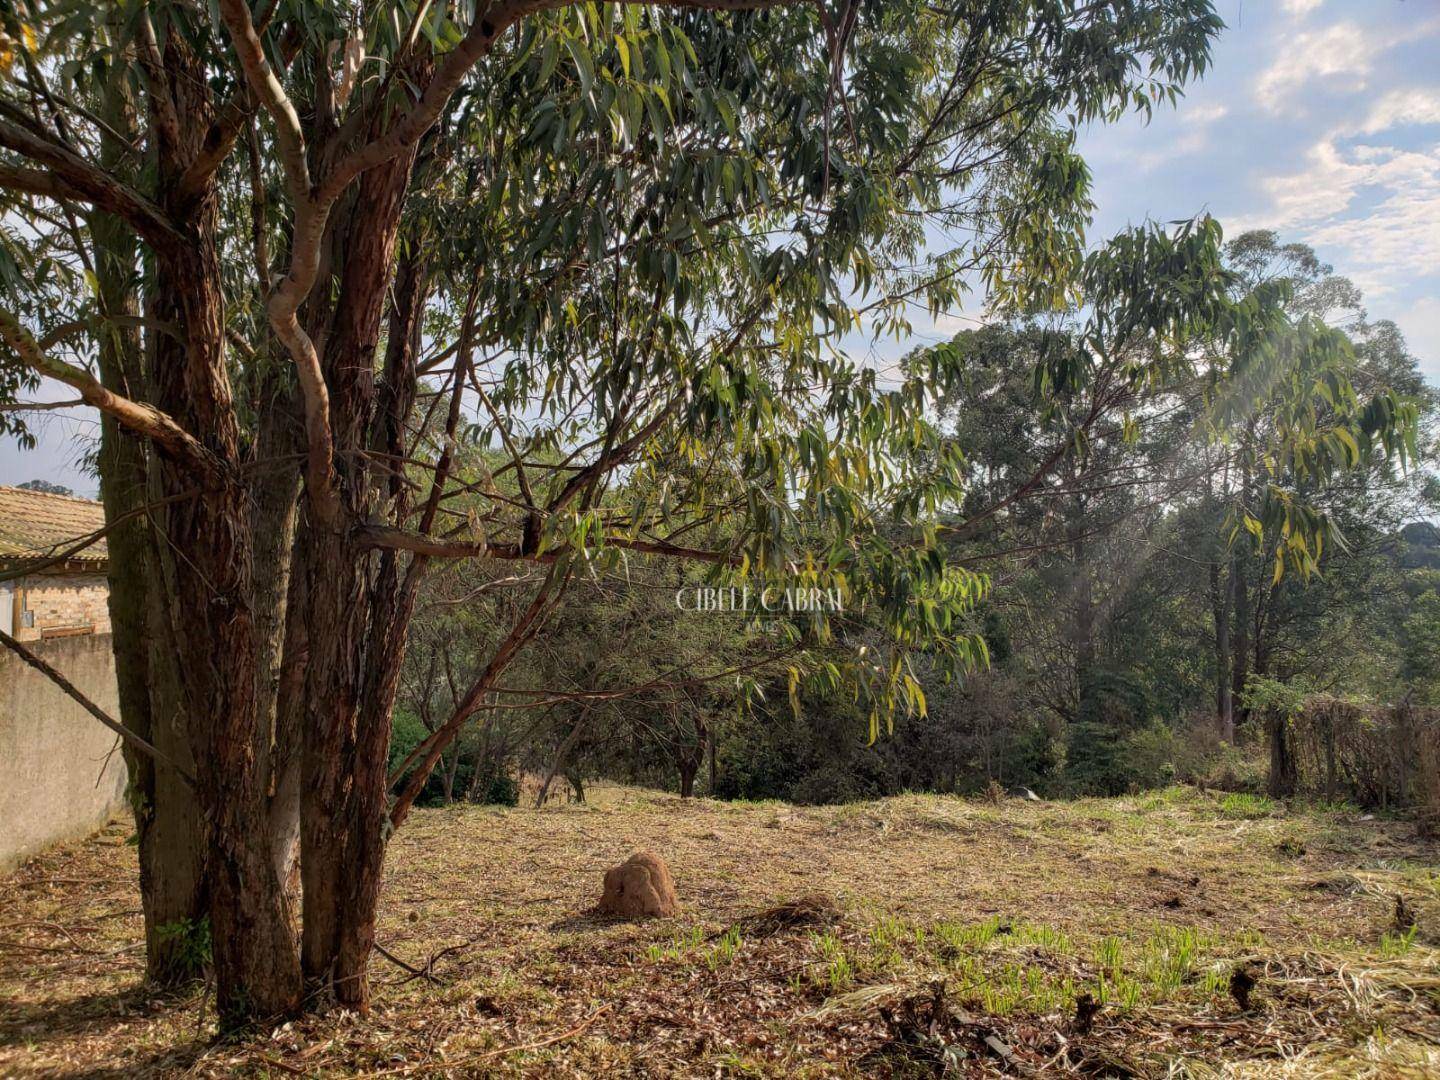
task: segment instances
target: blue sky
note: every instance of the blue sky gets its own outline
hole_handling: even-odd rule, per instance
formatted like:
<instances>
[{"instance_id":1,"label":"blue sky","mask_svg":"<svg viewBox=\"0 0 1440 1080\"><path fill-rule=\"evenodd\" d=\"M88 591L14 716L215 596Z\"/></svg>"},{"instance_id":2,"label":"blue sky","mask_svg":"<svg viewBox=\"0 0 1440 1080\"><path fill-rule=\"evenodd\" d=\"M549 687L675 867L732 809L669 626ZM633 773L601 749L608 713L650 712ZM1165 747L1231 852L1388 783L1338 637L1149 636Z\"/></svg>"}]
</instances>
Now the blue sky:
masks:
<instances>
[{"instance_id":1,"label":"blue sky","mask_svg":"<svg viewBox=\"0 0 1440 1080\"><path fill-rule=\"evenodd\" d=\"M1098 211L1091 237L1098 239L1145 219L1169 221L1208 211L1219 218L1231 234L1246 228L1275 228L1285 241L1305 241L1364 291L1370 316L1398 322L1431 382L1440 386L1440 0L1216 0L1228 28L1216 45L1213 68L1174 110L1161 110L1149 124L1136 117L1086 131L1080 147L1092 166ZM91 416L49 416L38 450L21 453L9 439L0 448L0 485L41 477L93 495L96 483L75 469L81 440L96 430ZM923 339L946 336L974 321L971 315L945 316ZM888 358L916 343L888 342L875 350Z\"/></svg>"},{"instance_id":2,"label":"blue sky","mask_svg":"<svg viewBox=\"0 0 1440 1080\"><path fill-rule=\"evenodd\" d=\"M1440 0L1216 0L1228 28L1216 45L1213 68L1175 110L1088 131L1080 145L1094 172L1098 212L1093 236L1100 237L1143 219L1172 220L1208 210L1232 233L1248 228L1274 228L1283 240L1305 242L1362 289L1371 318L1392 318L1404 331L1430 382L1440 386Z\"/></svg>"}]
</instances>

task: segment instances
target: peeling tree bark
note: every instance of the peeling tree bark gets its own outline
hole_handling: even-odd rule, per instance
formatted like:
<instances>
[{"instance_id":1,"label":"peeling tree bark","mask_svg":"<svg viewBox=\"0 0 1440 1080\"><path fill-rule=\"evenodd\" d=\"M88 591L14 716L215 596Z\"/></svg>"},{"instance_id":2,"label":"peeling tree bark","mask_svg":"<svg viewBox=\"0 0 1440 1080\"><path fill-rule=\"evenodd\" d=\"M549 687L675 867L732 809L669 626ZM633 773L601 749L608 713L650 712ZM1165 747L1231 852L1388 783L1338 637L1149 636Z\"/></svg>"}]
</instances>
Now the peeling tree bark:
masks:
<instances>
[{"instance_id":1,"label":"peeling tree bark","mask_svg":"<svg viewBox=\"0 0 1440 1080\"><path fill-rule=\"evenodd\" d=\"M114 416L101 412L100 493L108 525L108 596L121 723L155 745L162 755L194 775L188 732L177 714L177 679L174 656L157 621L162 615L161 598L154 593L156 554L149 522L139 511L149 499L149 458L143 438L122 429ZM136 822L142 907L145 918L147 979L158 986L174 986L199 976L202 956L189 939L208 918L207 832L194 789L176 772L126 744L124 751L130 779L128 794ZM101 313L106 320L139 316L139 249L128 226L111 215L96 210L89 221ZM137 322L113 321L100 336L97 358L102 385L113 393L130 398L145 392L144 348ZM127 87L117 78L106 89L102 108L111 129L134 138L138 127ZM102 140L101 162L116 169L124 156L114 137Z\"/></svg>"},{"instance_id":2,"label":"peeling tree bark","mask_svg":"<svg viewBox=\"0 0 1440 1080\"><path fill-rule=\"evenodd\" d=\"M165 44L167 83L152 90L152 109L173 108L177 128L158 123L158 200L172 220L185 223L188 242L156 256L148 316L182 328L182 341L165 334L150 336L154 403L187 431L204 432L207 452L218 461L216 481L201 497L169 502L157 514L163 536L162 558L166 608L180 674L180 703L189 731L201 808L209 830L209 911L218 1007L224 1023L292 1012L301 1001L293 908L275 870L268 838L265 791L259 763L270 734L260 726L256 687L259 658L254 603L254 553L249 491L241 476L244 448L228 372L215 188L209 183L196 195L176 188L201 146L214 116L203 69L172 28ZM155 484L165 497L194 486L187 467L161 450L155 463Z\"/></svg>"}]
</instances>

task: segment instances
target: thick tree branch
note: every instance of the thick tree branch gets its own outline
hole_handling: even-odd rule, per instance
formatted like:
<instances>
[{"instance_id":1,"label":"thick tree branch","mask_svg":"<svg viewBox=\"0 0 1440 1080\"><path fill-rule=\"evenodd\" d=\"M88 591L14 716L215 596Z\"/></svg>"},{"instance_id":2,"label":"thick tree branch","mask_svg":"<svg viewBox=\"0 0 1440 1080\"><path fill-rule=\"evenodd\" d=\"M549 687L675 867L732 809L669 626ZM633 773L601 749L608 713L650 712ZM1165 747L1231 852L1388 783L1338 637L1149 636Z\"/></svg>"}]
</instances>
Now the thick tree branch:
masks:
<instances>
[{"instance_id":1,"label":"thick tree branch","mask_svg":"<svg viewBox=\"0 0 1440 1080\"><path fill-rule=\"evenodd\" d=\"M141 11L136 22L137 57L150 83L150 96L155 108L157 128L173 148L180 145L180 126L171 83L158 44L148 11Z\"/></svg>"},{"instance_id":2,"label":"thick tree branch","mask_svg":"<svg viewBox=\"0 0 1440 1080\"><path fill-rule=\"evenodd\" d=\"M334 527L339 520L340 506L334 468L334 439L331 425L329 395L317 349L298 319L299 309L312 288L319 271L320 250L333 197L328 202L317 199L312 190L306 146L298 115L267 59L246 0L221 0L220 11L252 91L275 123L282 167L293 205L294 219L289 272L271 294L267 308L272 327L295 361L303 398L307 440L307 488L319 522Z\"/></svg>"},{"instance_id":3,"label":"thick tree branch","mask_svg":"<svg viewBox=\"0 0 1440 1080\"><path fill-rule=\"evenodd\" d=\"M315 345L298 321L298 312L313 287L319 270L320 251L330 210L352 181L362 173L409 151L439 118L448 101L477 62L488 53L502 33L527 15L566 5L573 0L511 0L489 9L476 19L458 46L445 55L414 106L397 119L386 132L343 157L318 184L312 181L305 142L297 112L269 62L246 0L220 0L220 11L251 89L275 122L281 160L295 210L289 272L271 296L268 307L271 323L294 359L304 398L309 456L306 481L319 519L335 528L341 512L334 471L334 443L329 397ZM672 0L672 6L737 11L781 6L798 0Z\"/></svg>"},{"instance_id":4,"label":"thick tree branch","mask_svg":"<svg viewBox=\"0 0 1440 1080\"><path fill-rule=\"evenodd\" d=\"M72 150L9 120L0 119L0 146L13 151L43 167L43 171L7 166L0 167L0 185L57 199L76 199L86 202L123 220L153 246L165 250L184 242L181 232L157 205L112 176L86 161Z\"/></svg>"},{"instance_id":5,"label":"thick tree branch","mask_svg":"<svg viewBox=\"0 0 1440 1080\"><path fill-rule=\"evenodd\" d=\"M177 424L171 417L150 405L136 402L111 392L86 370L48 356L41 350L33 337L13 313L0 308L0 336L24 364L35 371L64 383L79 391L84 402L111 415L126 428L149 438L175 458L185 462L206 478L214 478L220 471L219 462L202 444Z\"/></svg>"},{"instance_id":6,"label":"thick tree branch","mask_svg":"<svg viewBox=\"0 0 1440 1080\"><path fill-rule=\"evenodd\" d=\"M437 120L452 95L475 64L488 53L503 32L527 15L564 5L568 0L513 0L495 6L478 17L458 46L445 56L414 106L384 133L344 157L321 182L317 194L318 199L333 202L358 175L399 155L419 140Z\"/></svg>"},{"instance_id":7,"label":"thick tree branch","mask_svg":"<svg viewBox=\"0 0 1440 1080\"><path fill-rule=\"evenodd\" d=\"M205 140L194 159L186 168L176 186L178 198L185 200L192 199L199 194L234 147L254 111L247 100L233 100L227 103L206 134Z\"/></svg>"},{"instance_id":8,"label":"thick tree branch","mask_svg":"<svg viewBox=\"0 0 1440 1080\"><path fill-rule=\"evenodd\" d=\"M253 23L246 0L220 0L220 12L228 30L250 88L275 123L280 160L293 197L309 201L312 193L306 146L299 116L265 55L263 44Z\"/></svg>"},{"instance_id":9,"label":"thick tree branch","mask_svg":"<svg viewBox=\"0 0 1440 1080\"><path fill-rule=\"evenodd\" d=\"M38 195L58 201L71 200L86 201L85 196L80 190L66 184L53 174L34 169L10 165L0 164L0 188L32 195Z\"/></svg>"}]
</instances>

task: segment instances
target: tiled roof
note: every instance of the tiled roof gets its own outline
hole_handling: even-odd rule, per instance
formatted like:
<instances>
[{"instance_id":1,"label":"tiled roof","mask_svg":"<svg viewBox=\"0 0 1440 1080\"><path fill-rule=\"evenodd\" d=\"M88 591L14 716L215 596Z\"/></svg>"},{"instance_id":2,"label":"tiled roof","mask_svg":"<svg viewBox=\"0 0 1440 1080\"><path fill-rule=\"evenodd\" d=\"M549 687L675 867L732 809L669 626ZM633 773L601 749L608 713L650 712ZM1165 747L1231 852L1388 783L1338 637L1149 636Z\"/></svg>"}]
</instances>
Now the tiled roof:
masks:
<instances>
[{"instance_id":1,"label":"tiled roof","mask_svg":"<svg viewBox=\"0 0 1440 1080\"><path fill-rule=\"evenodd\" d=\"M10 487L0 486L0 561L6 562L54 556L104 526L104 514L101 502ZM72 560L102 564L108 557L106 544L103 538L73 555Z\"/></svg>"}]
</instances>

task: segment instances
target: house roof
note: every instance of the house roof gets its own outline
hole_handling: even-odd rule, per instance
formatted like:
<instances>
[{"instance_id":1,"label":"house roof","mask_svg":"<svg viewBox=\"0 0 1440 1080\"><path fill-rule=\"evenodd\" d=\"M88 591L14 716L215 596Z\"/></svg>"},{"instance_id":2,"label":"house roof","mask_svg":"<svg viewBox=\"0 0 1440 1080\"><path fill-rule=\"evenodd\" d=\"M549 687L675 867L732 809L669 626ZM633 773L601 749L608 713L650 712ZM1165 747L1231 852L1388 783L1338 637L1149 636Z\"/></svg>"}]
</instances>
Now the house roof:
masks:
<instances>
[{"instance_id":1,"label":"house roof","mask_svg":"<svg viewBox=\"0 0 1440 1080\"><path fill-rule=\"evenodd\" d=\"M101 502L19 488L0 486L0 562L13 563L56 556L105 525L104 512ZM73 554L67 561L101 566L109 558L104 538Z\"/></svg>"}]
</instances>

